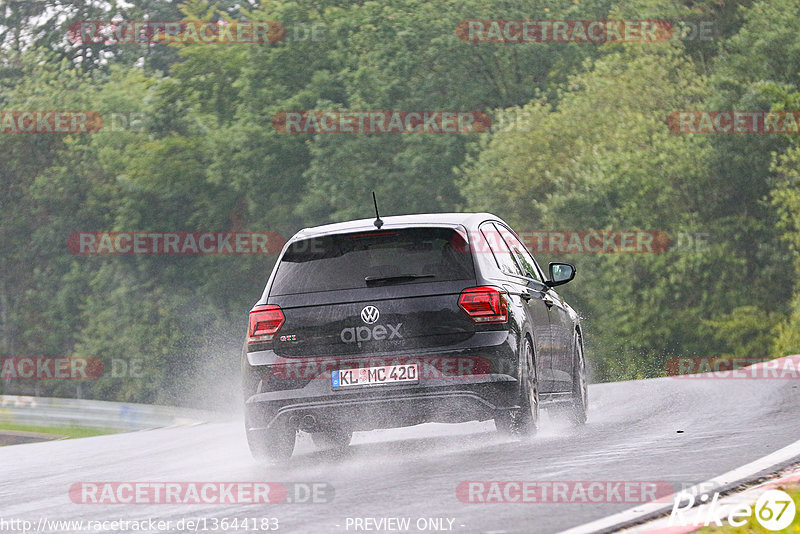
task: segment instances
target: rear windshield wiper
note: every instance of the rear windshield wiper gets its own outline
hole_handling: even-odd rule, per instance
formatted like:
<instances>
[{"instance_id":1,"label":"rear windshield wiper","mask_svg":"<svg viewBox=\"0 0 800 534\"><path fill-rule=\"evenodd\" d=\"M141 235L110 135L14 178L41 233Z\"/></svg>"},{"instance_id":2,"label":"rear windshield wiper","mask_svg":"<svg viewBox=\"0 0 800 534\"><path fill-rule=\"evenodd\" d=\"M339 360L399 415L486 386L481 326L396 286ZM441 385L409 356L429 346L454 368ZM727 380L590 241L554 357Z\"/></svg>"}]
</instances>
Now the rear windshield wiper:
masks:
<instances>
[{"instance_id":1,"label":"rear windshield wiper","mask_svg":"<svg viewBox=\"0 0 800 534\"><path fill-rule=\"evenodd\" d=\"M409 282L418 279L435 277L435 274L402 274L404 275L384 276L366 276L365 281L368 286L373 285L385 285L395 283Z\"/></svg>"}]
</instances>

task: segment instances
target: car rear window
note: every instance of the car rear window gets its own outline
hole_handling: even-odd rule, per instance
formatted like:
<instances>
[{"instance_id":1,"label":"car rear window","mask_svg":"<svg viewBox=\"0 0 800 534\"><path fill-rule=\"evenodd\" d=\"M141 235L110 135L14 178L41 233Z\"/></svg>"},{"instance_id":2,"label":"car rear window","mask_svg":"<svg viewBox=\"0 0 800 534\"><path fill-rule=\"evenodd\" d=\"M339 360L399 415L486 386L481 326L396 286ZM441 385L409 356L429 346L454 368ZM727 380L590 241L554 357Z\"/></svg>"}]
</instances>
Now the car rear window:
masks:
<instances>
[{"instance_id":1,"label":"car rear window","mask_svg":"<svg viewBox=\"0 0 800 534\"><path fill-rule=\"evenodd\" d=\"M471 256L460 233L450 228L413 228L393 230L364 232L317 237L295 242L288 247L279 264L270 294L279 295L360 288L385 285L427 283L431 282L476 279Z\"/></svg>"}]
</instances>

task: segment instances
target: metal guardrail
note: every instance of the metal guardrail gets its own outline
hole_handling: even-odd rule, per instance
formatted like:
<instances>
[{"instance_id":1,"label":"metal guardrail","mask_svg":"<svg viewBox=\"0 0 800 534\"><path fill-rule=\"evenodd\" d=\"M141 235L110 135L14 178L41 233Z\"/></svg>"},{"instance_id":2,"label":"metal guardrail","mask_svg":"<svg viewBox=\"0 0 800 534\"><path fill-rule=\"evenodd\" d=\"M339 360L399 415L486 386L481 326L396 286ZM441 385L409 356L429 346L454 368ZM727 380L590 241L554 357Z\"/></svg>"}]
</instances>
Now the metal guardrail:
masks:
<instances>
[{"instance_id":1,"label":"metal guardrail","mask_svg":"<svg viewBox=\"0 0 800 534\"><path fill-rule=\"evenodd\" d=\"M188 426L223 419L219 413L175 407L76 399L4 395L0 395L0 423L13 423L40 426L69 426L118 430L122 431L141 430L174 426Z\"/></svg>"}]
</instances>

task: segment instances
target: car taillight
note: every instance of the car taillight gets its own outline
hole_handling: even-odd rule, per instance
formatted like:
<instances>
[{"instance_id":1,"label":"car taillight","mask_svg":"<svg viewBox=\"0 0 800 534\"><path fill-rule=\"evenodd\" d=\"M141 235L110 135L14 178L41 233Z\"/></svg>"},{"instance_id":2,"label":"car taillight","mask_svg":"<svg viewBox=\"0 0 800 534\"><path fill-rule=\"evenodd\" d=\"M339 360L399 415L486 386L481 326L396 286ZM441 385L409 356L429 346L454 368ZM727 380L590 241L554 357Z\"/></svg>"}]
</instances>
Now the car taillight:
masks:
<instances>
[{"instance_id":1,"label":"car taillight","mask_svg":"<svg viewBox=\"0 0 800 534\"><path fill-rule=\"evenodd\" d=\"M280 307L276 305L259 305L251 310L249 316L249 323L247 344L253 344L271 341L286 320Z\"/></svg>"},{"instance_id":2,"label":"car taillight","mask_svg":"<svg viewBox=\"0 0 800 534\"><path fill-rule=\"evenodd\" d=\"M504 292L496 288L487 286L479 286L465 289L461 292L458 303L460 308L466 312L475 323L499 323L506 322L508 318L508 303Z\"/></svg>"}]
</instances>

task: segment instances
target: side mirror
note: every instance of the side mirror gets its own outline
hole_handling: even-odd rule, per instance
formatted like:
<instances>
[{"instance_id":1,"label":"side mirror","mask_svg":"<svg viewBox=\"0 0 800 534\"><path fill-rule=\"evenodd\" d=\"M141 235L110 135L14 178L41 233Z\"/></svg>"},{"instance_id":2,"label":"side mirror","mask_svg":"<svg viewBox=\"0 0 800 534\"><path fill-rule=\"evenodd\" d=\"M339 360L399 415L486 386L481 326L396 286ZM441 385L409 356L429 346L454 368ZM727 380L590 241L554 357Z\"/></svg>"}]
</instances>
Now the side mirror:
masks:
<instances>
[{"instance_id":1,"label":"side mirror","mask_svg":"<svg viewBox=\"0 0 800 534\"><path fill-rule=\"evenodd\" d=\"M574 265L567 263L551 262L549 265L549 279L546 283L547 286L552 287L568 283L570 281L575 277L576 269Z\"/></svg>"}]
</instances>

